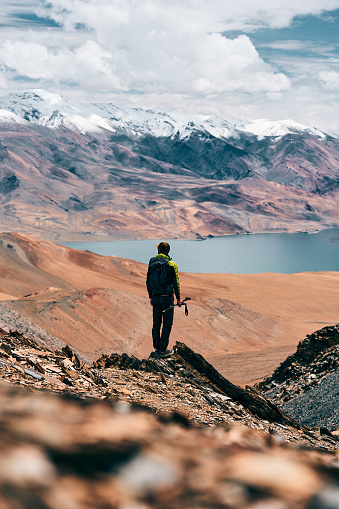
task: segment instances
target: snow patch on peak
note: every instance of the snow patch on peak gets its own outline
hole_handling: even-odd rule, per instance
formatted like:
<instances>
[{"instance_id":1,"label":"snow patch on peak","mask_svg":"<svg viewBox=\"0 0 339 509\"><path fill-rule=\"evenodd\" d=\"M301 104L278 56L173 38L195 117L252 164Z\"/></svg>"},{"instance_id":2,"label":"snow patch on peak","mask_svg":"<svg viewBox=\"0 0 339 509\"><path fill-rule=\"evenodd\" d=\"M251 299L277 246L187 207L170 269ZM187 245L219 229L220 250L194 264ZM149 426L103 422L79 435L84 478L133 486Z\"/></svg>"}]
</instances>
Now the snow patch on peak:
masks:
<instances>
[{"instance_id":1,"label":"snow patch on peak","mask_svg":"<svg viewBox=\"0 0 339 509\"><path fill-rule=\"evenodd\" d=\"M200 115L189 115L170 110L148 110L119 108L111 104L93 104L92 107L96 109L97 114L108 119L110 125L116 129L128 131L131 133L143 135L147 134L158 137L178 137L182 139L190 136L193 132L198 131L218 137L229 137L235 131L233 126L226 121L217 117L212 117Z\"/></svg>"},{"instance_id":2,"label":"snow patch on peak","mask_svg":"<svg viewBox=\"0 0 339 509\"><path fill-rule=\"evenodd\" d=\"M262 139L266 137L281 137L291 133L299 133L304 132L324 139L326 136L323 132L315 128L311 128L289 119L278 121L273 121L265 119L259 119L257 120L253 120L241 121L236 124L236 126L239 130L253 134Z\"/></svg>"},{"instance_id":3,"label":"snow patch on peak","mask_svg":"<svg viewBox=\"0 0 339 509\"><path fill-rule=\"evenodd\" d=\"M0 122L7 122L21 124L25 124L28 122L21 117L10 111L4 109L0 109Z\"/></svg>"},{"instance_id":4,"label":"snow patch on peak","mask_svg":"<svg viewBox=\"0 0 339 509\"><path fill-rule=\"evenodd\" d=\"M62 104L62 103L66 101L63 97L58 94L49 92L43 89L33 89L31 92L42 99L44 101L50 105Z\"/></svg>"},{"instance_id":5,"label":"snow patch on peak","mask_svg":"<svg viewBox=\"0 0 339 509\"><path fill-rule=\"evenodd\" d=\"M108 120L96 114L92 114L89 118L88 121L87 126L88 124L88 130L97 131L101 128L109 131L113 132L117 131L112 126Z\"/></svg>"},{"instance_id":6,"label":"snow patch on peak","mask_svg":"<svg viewBox=\"0 0 339 509\"><path fill-rule=\"evenodd\" d=\"M83 134L90 132L98 132L102 129L111 131L115 131L110 125L107 120L97 115L93 114L87 117L75 114L71 115L56 110L51 114L45 115L39 118L36 122L36 124L54 129L62 127L75 131L79 131Z\"/></svg>"},{"instance_id":7,"label":"snow patch on peak","mask_svg":"<svg viewBox=\"0 0 339 509\"><path fill-rule=\"evenodd\" d=\"M41 118L51 116L52 116L56 110L63 114L70 112L74 112L74 108L71 102L57 94L53 94L41 89L37 89L19 93L11 93L3 97L0 97L0 108L8 110L25 119L33 123L38 123Z\"/></svg>"}]
</instances>

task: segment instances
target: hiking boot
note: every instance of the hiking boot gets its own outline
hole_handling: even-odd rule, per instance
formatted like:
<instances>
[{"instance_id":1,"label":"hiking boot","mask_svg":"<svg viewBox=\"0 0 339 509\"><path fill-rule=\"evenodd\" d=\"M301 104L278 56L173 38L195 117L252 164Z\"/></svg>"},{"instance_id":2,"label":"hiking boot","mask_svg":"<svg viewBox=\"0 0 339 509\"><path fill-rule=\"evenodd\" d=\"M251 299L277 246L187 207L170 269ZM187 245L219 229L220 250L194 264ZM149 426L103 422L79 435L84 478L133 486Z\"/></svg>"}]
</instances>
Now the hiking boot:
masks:
<instances>
[{"instance_id":1,"label":"hiking boot","mask_svg":"<svg viewBox=\"0 0 339 509\"><path fill-rule=\"evenodd\" d=\"M160 352L159 356L162 358L170 357L173 353L173 350L167 350L164 352Z\"/></svg>"},{"instance_id":2,"label":"hiking boot","mask_svg":"<svg viewBox=\"0 0 339 509\"><path fill-rule=\"evenodd\" d=\"M153 351L152 351L150 355L149 356L149 357L154 358L159 358L160 354L161 353L156 350L155 350Z\"/></svg>"}]
</instances>

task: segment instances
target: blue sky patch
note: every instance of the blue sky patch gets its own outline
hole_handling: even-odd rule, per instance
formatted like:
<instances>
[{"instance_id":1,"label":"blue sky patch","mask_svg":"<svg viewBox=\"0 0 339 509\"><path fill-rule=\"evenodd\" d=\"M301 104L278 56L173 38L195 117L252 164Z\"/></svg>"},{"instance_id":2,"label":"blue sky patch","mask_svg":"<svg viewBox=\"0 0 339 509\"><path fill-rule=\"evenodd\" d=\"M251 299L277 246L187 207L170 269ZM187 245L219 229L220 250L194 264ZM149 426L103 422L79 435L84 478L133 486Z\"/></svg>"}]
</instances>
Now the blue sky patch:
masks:
<instances>
[{"instance_id":1,"label":"blue sky patch","mask_svg":"<svg viewBox=\"0 0 339 509\"><path fill-rule=\"evenodd\" d=\"M32 28L32 26L39 27L53 27L51 28L62 27L52 19L42 18L33 13L27 12L16 12L9 15L15 20L14 24L18 26L26 26Z\"/></svg>"}]
</instances>

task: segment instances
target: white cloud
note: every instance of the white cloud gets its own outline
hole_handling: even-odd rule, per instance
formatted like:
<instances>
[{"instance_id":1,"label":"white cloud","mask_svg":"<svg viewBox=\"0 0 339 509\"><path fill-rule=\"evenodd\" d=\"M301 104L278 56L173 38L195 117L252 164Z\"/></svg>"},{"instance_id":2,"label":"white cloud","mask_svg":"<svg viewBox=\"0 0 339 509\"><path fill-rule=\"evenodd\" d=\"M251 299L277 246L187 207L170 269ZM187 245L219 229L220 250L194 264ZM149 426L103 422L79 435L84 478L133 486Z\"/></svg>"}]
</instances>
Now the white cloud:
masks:
<instances>
[{"instance_id":1,"label":"white cloud","mask_svg":"<svg viewBox=\"0 0 339 509\"><path fill-rule=\"evenodd\" d=\"M162 0L145 0L138 2L131 0L51 0L48 8L36 10L40 16L49 16L62 25L66 32L64 41L59 31L50 30L48 42L44 33L26 33L24 39L4 42L0 51L0 60L19 74L35 79L54 80L60 83L71 81L89 89L98 86L98 91L113 90L137 90L143 93L150 93L154 91L185 94L224 93L232 91L240 91L249 93L281 91L289 87L289 79L281 73L276 73L272 67L261 59L250 39L244 35L232 40L214 31L227 27L225 4L219 0L212 0L212 5L204 0L174 1L170 5ZM69 33L79 34L79 46L69 47ZM87 31L77 30L78 26L87 27ZM213 9L221 10L217 16ZM86 33L88 41L82 41Z\"/></svg>"},{"instance_id":2,"label":"white cloud","mask_svg":"<svg viewBox=\"0 0 339 509\"><path fill-rule=\"evenodd\" d=\"M324 54L328 55L337 49L337 45L333 43L329 44L310 41L296 40L279 40L274 42L262 43L261 42L260 47L269 48L275 50L290 51L305 52L309 52L317 54Z\"/></svg>"},{"instance_id":3,"label":"white cloud","mask_svg":"<svg viewBox=\"0 0 339 509\"><path fill-rule=\"evenodd\" d=\"M290 106L297 115L301 107L305 114L307 96L314 101L321 83L323 92L331 90L331 79L325 74L334 71L324 63L317 70L326 73L317 80L313 79L310 60L277 60L277 68L262 58L251 40L251 32L260 27L276 28L289 26L295 16L310 15L325 15L327 10L339 8L339 0L240 0L233 2L221 0L97 0L29 0L35 3L35 14L43 18L49 17L62 27L43 29L43 22L26 31L18 24L14 29L4 28L0 35L0 62L8 71L3 73L4 80L0 87L6 87L6 81L19 88L21 81L11 79L18 76L36 81L35 85L79 97L92 99L106 93L116 102L143 107L170 107L193 112L214 113L222 115L254 117L257 111L277 112L280 107L280 118L294 116L286 111ZM317 54L317 47L311 43L289 41L272 43L270 49L310 51ZM231 29L244 31L248 34L232 39L222 34ZM15 0L16 13L21 10L27 12L28 0ZM5 4L8 15L14 7L7 0ZM305 119L298 117L299 122L305 123ZM304 97L299 92L303 85ZM324 46L329 53L333 48ZM294 97L302 98L298 104ZM283 70L289 69L289 77ZM24 80L21 86L28 86Z\"/></svg>"},{"instance_id":4,"label":"white cloud","mask_svg":"<svg viewBox=\"0 0 339 509\"><path fill-rule=\"evenodd\" d=\"M78 23L84 23L96 30L107 32L121 26L130 24L137 17L139 24L152 23L156 26L162 20L167 19L169 24L173 23L181 25L185 24L188 28L195 29L199 28L209 32L219 32L230 29L256 28L260 26L268 26L272 28L288 27L294 17L312 14L317 15L339 8L339 0L274 0L270 2L266 0L240 0L233 2L222 0L170 0L144 0L137 2L133 0L47 0L48 8L39 7L38 12L43 15L47 13L57 22L62 23L70 29Z\"/></svg>"},{"instance_id":5,"label":"white cloud","mask_svg":"<svg viewBox=\"0 0 339 509\"><path fill-rule=\"evenodd\" d=\"M110 64L111 56L110 52L103 50L95 41L88 41L79 47L75 51L65 48L58 48L48 47L35 41L17 41L13 42L6 40L0 49L0 58L3 63L18 74L33 79L38 79L48 81L62 81L73 82L89 89L101 88L103 90L122 90L123 88L118 77L113 72Z\"/></svg>"},{"instance_id":6,"label":"white cloud","mask_svg":"<svg viewBox=\"0 0 339 509\"><path fill-rule=\"evenodd\" d=\"M328 91L333 92L338 92L339 90L339 72L331 71L320 71L318 75L320 81L323 88Z\"/></svg>"},{"instance_id":7,"label":"white cloud","mask_svg":"<svg viewBox=\"0 0 339 509\"><path fill-rule=\"evenodd\" d=\"M3 70L0 70L0 89L7 90L8 87L8 83L5 74Z\"/></svg>"}]
</instances>

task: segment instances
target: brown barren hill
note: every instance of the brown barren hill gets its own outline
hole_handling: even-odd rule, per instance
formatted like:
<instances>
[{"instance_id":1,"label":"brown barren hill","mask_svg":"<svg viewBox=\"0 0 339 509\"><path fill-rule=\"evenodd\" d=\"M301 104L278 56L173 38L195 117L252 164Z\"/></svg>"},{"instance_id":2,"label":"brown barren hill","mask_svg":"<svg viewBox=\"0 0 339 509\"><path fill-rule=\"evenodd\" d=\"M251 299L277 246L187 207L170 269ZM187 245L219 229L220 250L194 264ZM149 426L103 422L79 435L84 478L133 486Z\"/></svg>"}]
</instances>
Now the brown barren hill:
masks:
<instances>
[{"instance_id":1,"label":"brown barren hill","mask_svg":"<svg viewBox=\"0 0 339 509\"><path fill-rule=\"evenodd\" d=\"M79 251L20 234L2 233L0 237L0 292L7 305L24 317L69 345L89 360L93 360L103 353L124 352L142 357L149 354L152 348L151 333L151 311L145 287L146 265L112 256L107 257L84 251ZM320 273L235 275L231 274L181 274L182 296L192 297L187 318L182 309L176 309L171 342L182 341L201 353L224 375L235 384L253 383L272 373L274 369L286 356L294 351L301 338L324 325L338 323L339 272Z\"/></svg>"}]
</instances>

